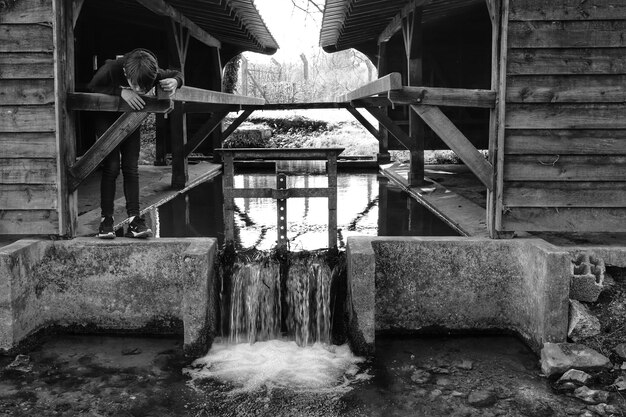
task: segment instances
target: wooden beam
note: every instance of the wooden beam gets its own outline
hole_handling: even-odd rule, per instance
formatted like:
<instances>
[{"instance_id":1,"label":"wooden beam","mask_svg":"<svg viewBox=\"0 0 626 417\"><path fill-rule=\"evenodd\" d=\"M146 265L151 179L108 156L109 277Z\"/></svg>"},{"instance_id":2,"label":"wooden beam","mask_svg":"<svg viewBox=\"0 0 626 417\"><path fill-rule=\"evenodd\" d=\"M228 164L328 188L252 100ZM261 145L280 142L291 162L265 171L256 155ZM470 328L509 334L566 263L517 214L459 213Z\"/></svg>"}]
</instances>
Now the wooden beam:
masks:
<instances>
[{"instance_id":1,"label":"wooden beam","mask_svg":"<svg viewBox=\"0 0 626 417\"><path fill-rule=\"evenodd\" d=\"M254 110L246 110L240 115L229 125L227 129L222 132L222 135L221 140L223 141L229 137L235 130L238 127L252 114Z\"/></svg>"},{"instance_id":2,"label":"wooden beam","mask_svg":"<svg viewBox=\"0 0 626 417\"><path fill-rule=\"evenodd\" d=\"M245 105L265 105L265 100L261 98L243 96L191 87L183 86L175 91L173 95L171 95L161 89L157 89L157 97L160 99L166 99L168 98L178 102L190 102L203 103L222 104Z\"/></svg>"},{"instance_id":3,"label":"wooden beam","mask_svg":"<svg viewBox=\"0 0 626 417\"><path fill-rule=\"evenodd\" d=\"M389 41L393 36L397 32L401 29L403 19L405 19L415 8L423 6L426 4L430 3L431 0L412 0L411 2L401 9L401 10L392 20L379 36L378 39L378 44Z\"/></svg>"},{"instance_id":4,"label":"wooden beam","mask_svg":"<svg viewBox=\"0 0 626 417\"><path fill-rule=\"evenodd\" d=\"M91 93L67 93L68 108L72 110L113 112L137 112L133 109L120 97L105 94ZM170 113L173 109L173 100L167 100L159 99L149 96L141 96L145 103L145 107L139 112L160 113Z\"/></svg>"},{"instance_id":5,"label":"wooden beam","mask_svg":"<svg viewBox=\"0 0 626 417\"><path fill-rule=\"evenodd\" d=\"M78 186L91 172L93 172L104 159L108 155L130 134L136 130L147 117L149 113L141 112L128 112L121 115L111 126L81 158L81 159L68 169L68 176L69 188L72 193Z\"/></svg>"},{"instance_id":6,"label":"wooden beam","mask_svg":"<svg viewBox=\"0 0 626 417\"><path fill-rule=\"evenodd\" d=\"M347 102L378 94L387 93L391 90L397 90L402 88L402 78L400 73L396 72L389 74L363 86L352 91L337 98L337 101L342 102Z\"/></svg>"},{"instance_id":7,"label":"wooden beam","mask_svg":"<svg viewBox=\"0 0 626 417\"><path fill-rule=\"evenodd\" d=\"M364 127L378 140L380 141L381 137L379 130L374 127L359 111L351 107L347 107L346 110L352 114L362 125Z\"/></svg>"},{"instance_id":8,"label":"wooden beam","mask_svg":"<svg viewBox=\"0 0 626 417\"><path fill-rule=\"evenodd\" d=\"M336 148L331 148L223 148L215 149L215 151L223 155L224 159L233 157L237 160L254 159L291 160L327 160L330 155L339 155L345 148Z\"/></svg>"},{"instance_id":9,"label":"wooden beam","mask_svg":"<svg viewBox=\"0 0 626 417\"><path fill-rule=\"evenodd\" d=\"M402 30L404 40L407 66L407 82L408 86L419 86L424 84L423 77L423 33L422 22L423 8L419 7L412 10L403 21ZM425 126L423 121L413 112L409 110L409 135L411 139L410 160L410 169L408 179L410 186L414 187L424 184L424 172Z\"/></svg>"},{"instance_id":10,"label":"wooden beam","mask_svg":"<svg viewBox=\"0 0 626 417\"><path fill-rule=\"evenodd\" d=\"M196 133L187 143L184 148L184 152L185 156L189 155L203 143L208 137L221 123L224 118L229 112L223 111L214 113L209 119Z\"/></svg>"},{"instance_id":11,"label":"wooden beam","mask_svg":"<svg viewBox=\"0 0 626 417\"><path fill-rule=\"evenodd\" d=\"M493 190L493 167L476 149L473 145L441 111L438 107L425 105L412 105L411 107L428 125L455 153L489 190Z\"/></svg>"},{"instance_id":12,"label":"wooden beam","mask_svg":"<svg viewBox=\"0 0 626 417\"><path fill-rule=\"evenodd\" d=\"M377 108L366 107L365 109L376 118L385 129L390 133L407 149L411 149L411 139L408 134L401 129L391 118L381 110Z\"/></svg>"},{"instance_id":13,"label":"wooden beam","mask_svg":"<svg viewBox=\"0 0 626 417\"><path fill-rule=\"evenodd\" d=\"M399 90L390 91L387 98L394 104L420 104L442 106L476 107L483 108L494 108L496 101L496 92L491 90L426 87L413 87L407 86Z\"/></svg>"},{"instance_id":14,"label":"wooden beam","mask_svg":"<svg viewBox=\"0 0 626 417\"><path fill-rule=\"evenodd\" d=\"M73 0L72 2L73 16L72 21L73 19L73 26L71 26L75 28L77 20L79 16L83 6L84 2L84 0Z\"/></svg>"},{"instance_id":15,"label":"wooden beam","mask_svg":"<svg viewBox=\"0 0 626 417\"><path fill-rule=\"evenodd\" d=\"M139 3L156 14L168 17L188 29L190 35L206 45L212 47L221 48L221 42L209 34L208 33L186 17L179 11L162 0L135 0Z\"/></svg>"},{"instance_id":16,"label":"wooden beam","mask_svg":"<svg viewBox=\"0 0 626 417\"><path fill-rule=\"evenodd\" d=\"M168 118L169 122L169 136L171 152L171 165L172 163L171 186L174 189L184 189L188 180L188 165L187 154L184 149L187 145L187 124L186 115L183 110L181 102L176 102L174 110Z\"/></svg>"}]
</instances>

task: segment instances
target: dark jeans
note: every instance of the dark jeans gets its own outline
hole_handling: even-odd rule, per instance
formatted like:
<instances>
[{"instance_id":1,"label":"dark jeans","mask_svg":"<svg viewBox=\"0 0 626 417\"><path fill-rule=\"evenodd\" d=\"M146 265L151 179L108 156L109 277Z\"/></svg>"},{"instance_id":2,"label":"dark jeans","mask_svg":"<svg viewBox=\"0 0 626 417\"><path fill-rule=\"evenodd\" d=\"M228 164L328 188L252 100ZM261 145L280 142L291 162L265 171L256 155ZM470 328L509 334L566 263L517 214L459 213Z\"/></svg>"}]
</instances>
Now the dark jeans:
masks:
<instances>
[{"instance_id":1,"label":"dark jeans","mask_svg":"<svg viewBox=\"0 0 626 417\"><path fill-rule=\"evenodd\" d=\"M113 216L116 184L116 180L121 167L123 178L124 193L126 201L126 209L129 217L139 215L139 188L138 163L140 148L140 129L138 128L104 159L101 180L101 210L102 216ZM100 113L95 119L95 131L98 139L120 115L119 113L108 113L104 114Z\"/></svg>"}]
</instances>

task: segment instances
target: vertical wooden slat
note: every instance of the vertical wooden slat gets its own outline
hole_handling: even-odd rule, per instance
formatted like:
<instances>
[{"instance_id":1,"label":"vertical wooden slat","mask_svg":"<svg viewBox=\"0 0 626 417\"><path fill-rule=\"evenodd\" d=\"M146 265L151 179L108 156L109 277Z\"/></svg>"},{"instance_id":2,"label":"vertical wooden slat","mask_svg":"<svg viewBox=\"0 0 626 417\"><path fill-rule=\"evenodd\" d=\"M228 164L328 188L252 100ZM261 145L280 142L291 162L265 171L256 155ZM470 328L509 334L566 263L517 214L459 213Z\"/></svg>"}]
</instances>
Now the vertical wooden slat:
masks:
<instances>
[{"instance_id":1,"label":"vertical wooden slat","mask_svg":"<svg viewBox=\"0 0 626 417\"><path fill-rule=\"evenodd\" d=\"M333 153L328 155L327 169L328 181L328 208L329 212L328 217L328 229L329 249L335 248L337 245L337 155Z\"/></svg>"},{"instance_id":2,"label":"vertical wooden slat","mask_svg":"<svg viewBox=\"0 0 626 417\"><path fill-rule=\"evenodd\" d=\"M286 247L288 241L287 230L287 198L277 198L277 246L282 246ZM277 173L276 180L277 190L283 190L287 189L287 177L285 173Z\"/></svg>"},{"instance_id":3,"label":"vertical wooden slat","mask_svg":"<svg viewBox=\"0 0 626 417\"><path fill-rule=\"evenodd\" d=\"M176 102L174 111L169 115L170 121L170 136L171 144L172 166L172 171L171 186L175 189L184 189L188 180L188 165L185 150L187 139L186 115L184 111L182 102Z\"/></svg>"},{"instance_id":4,"label":"vertical wooden slat","mask_svg":"<svg viewBox=\"0 0 626 417\"><path fill-rule=\"evenodd\" d=\"M382 126L379 121L379 149L377 157L378 164L387 163L390 161L388 131L380 126ZM378 46L378 77L384 76L389 73L387 50L387 42L381 42ZM383 111L387 116L387 109L384 107Z\"/></svg>"},{"instance_id":5,"label":"vertical wooden slat","mask_svg":"<svg viewBox=\"0 0 626 417\"><path fill-rule=\"evenodd\" d=\"M423 85L423 61L422 57L423 47L422 14L423 9L420 7L415 9L411 15L407 18L408 30L405 42L409 42L406 46L407 52L407 80L409 86L418 86ZM424 180L424 160L425 134L424 123L416 113L409 110L409 122L410 142L411 146L410 151L410 168L408 180L410 186L417 186L423 184Z\"/></svg>"},{"instance_id":6,"label":"vertical wooden slat","mask_svg":"<svg viewBox=\"0 0 626 417\"><path fill-rule=\"evenodd\" d=\"M223 184L224 202L223 207L225 242L234 243L235 238L234 233L235 226L234 221L234 200L233 196L234 180L234 158L232 153L223 155Z\"/></svg>"},{"instance_id":7,"label":"vertical wooden slat","mask_svg":"<svg viewBox=\"0 0 626 417\"><path fill-rule=\"evenodd\" d=\"M70 187L67 175L67 169L76 161L75 130L75 114L67 109L66 94L75 90L74 39L73 24L74 20L72 3L64 0L54 0L52 13L55 17L53 34L54 38L54 59L55 89L57 157L58 215L58 231L59 235L74 237L76 233L78 212L77 207L77 192Z\"/></svg>"},{"instance_id":8,"label":"vertical wooden slat","mask_svg":"<svg viewBox=\"0 0 626 417\"><path fill-rule=\"evenodd\" d=\"M504 207L503 203L504 175L504 154L505 132L506 100L506 82L508 51L508 28L510 8L510 0L502 0L501 10L500 31L500 51L499 58L500 66L498 84L497 88L499 100L497 109L498 113L497 149L495 171L496 171L495 196L495 230L498 231L502 230L502 216Z\"/></svg>"},{"instance_id":9,"label":"vertical wooden slat","mask_svg":"<svg viewBox=\"0 0 626 417\"><path fill-rule=\"evenodd\" d=\"M491 21L492 33L491 58L492 62L491 69L491 89L500 94L498 90L499 84L499 66L500 52L499 48L500 30L500 8L501 4L500 0L487 0ZM497 154L498 120L499 108L497 105L490 110L489 123L489 134L488 159L493 168L497 165ZM497 238L497 233L495 228L497 207L496 190L487 190L486 203L486 220L488 232L491 238ZM498 171L494 168L492 177L494 185L498 183Z\"/></svg>"}]
</instances>

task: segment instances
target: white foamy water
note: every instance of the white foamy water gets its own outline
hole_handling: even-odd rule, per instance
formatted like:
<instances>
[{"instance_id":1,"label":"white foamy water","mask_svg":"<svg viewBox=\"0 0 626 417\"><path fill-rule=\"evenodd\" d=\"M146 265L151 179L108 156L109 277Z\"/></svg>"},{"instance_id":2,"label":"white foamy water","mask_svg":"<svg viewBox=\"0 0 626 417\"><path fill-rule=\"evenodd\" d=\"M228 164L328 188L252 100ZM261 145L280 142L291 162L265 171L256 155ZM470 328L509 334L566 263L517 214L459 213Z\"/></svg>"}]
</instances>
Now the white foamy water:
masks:
<instances>
[{"instance_id":1,"label":"white foamy water","mask_svg":"<svg viewBox=\"0 0 626 417\"><path fill-rule=\"evenodd\" d=\"M210 351L206 356L195 361L192 366L184 371L194 381L208 378L235 385L234 393L249 392L264 388L270 390L276 388L286 388L294 391L327 392L344 392L350 390L353 383L371 378L367 372L359 371L358 365L366 359L353 355L347 345L338 346L316 343L312 346L300 347L293 341L270 340L253 344L244 343L236 344L214 343Z\"/></svg>"}]
</instances>

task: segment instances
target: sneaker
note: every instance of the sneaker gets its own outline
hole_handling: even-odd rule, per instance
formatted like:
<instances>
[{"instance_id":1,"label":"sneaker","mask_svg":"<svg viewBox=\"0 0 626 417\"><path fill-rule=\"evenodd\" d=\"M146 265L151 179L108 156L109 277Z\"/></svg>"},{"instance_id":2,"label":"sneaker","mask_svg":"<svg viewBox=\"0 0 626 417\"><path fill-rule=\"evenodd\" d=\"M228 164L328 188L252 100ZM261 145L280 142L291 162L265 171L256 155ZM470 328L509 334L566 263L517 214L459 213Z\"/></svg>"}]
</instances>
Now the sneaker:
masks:
<instances>
[{"instance_id":1,"label":"sneaker","mask_svg":"<svg viewBox=\"0 0 626 417\"><path fill-rule=\"evenodd\" d=\"M101 217L101 222L99 227L99 231L96 237L103 239L114 239L116 236L113 228L114 226L114 221L113 217L109 216Z\"/></svg>"},{"instance_id":2,"label":"sneaker","mask_svg":"<svg viewBox=\"0 0 626 417\"><path fill-rule=\"evenodd\" d=\"M152 230L146 226L144 216L134 216L127 228L126 237L137 238L147 238L152 236Z\"/></svg>"}]
</instances>

